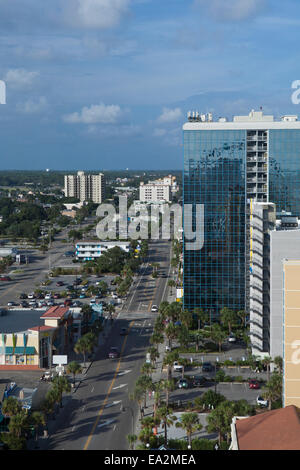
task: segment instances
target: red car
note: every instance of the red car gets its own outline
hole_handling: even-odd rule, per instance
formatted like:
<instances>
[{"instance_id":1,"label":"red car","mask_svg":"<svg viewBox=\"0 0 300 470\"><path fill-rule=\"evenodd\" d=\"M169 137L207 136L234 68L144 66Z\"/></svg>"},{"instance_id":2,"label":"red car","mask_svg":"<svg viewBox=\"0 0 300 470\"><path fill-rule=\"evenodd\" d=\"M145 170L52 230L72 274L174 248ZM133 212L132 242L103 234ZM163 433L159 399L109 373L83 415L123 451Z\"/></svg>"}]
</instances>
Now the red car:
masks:
<instances>
[{"instance_id":1,"label":"red car","mask_svg":"<svg viewBox=\"0 0 300 470\"><path fill-rule=\"evenodd\" d=\"M120 354L117 348L113 347L110 350L109 354L108 355L109 358L112 359L118 358L120 355Z\"/></svg>"},{"instance_id":2,"label":"red car","mask_svg":"<svg viewBox=\"0 0 300 470\"><path fill-rule=\"evenodd\" d=\"M8 276L0 276L0 281L11 281L11 278Z\"/></svg>"},{"instance_id":3,"label":"red car","mask_svg":"<svg viewBox=\"0 0 300 470\"><path fill-rule=\"evenodd\" d=\"M252 389L259 389L260 387L259 382L256 380L250 380L249 383L249 388Z\"/></svg>"}]
</instances>

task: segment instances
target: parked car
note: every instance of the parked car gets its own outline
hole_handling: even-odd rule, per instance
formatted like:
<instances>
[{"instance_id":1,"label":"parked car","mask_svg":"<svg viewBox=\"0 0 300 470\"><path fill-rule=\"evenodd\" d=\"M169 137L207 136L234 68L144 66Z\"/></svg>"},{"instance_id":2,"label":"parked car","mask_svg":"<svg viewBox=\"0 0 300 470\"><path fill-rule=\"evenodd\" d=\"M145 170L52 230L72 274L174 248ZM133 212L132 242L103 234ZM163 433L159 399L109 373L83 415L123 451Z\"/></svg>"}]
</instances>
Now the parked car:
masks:
<instances>
[{"instance_id":1,"label":"parked car","mask_svg":"<svg viewBox=\"0 0 300 470\"><path fill-rule=\"evenodd\" d=\"M189 383L187 379L180 379L177 384L177 387L180 389L184 389L182 388L186 389L189 388Z\"/></svg>"},{"instance_id":2,"label":"parked car","mask_svg":"<svg viewBox=\"0 0 300 470\"><path fill-rule=\"evenodd\" d=\"M233 343L237 342L236 341L236 337L232 334L230 334L228 338L228 342Z\"/></svg>"},{"instance_id":3,"label":"parked car","mask_svg":"<svg viewBox=\"0 0 300 470\"><path fill-rule=\"evenodd\" d=\"M19 297L19 299L27 299L27 295L25 293L21 293Z\"/></svg>"},{"instance_id":4,"label":"parked car","mask_svg":"<svg viewBox=\"0 0 300 470\"><path fill-rule=\"evenodd\" d=\"M86 298L86 297L85 293L81 293L79 297L81 299Z\"/></svg>"},{"instance_id":5,"label":"parked car","mask_svg":"<svg viewBox=\"0 0 300 470\"><path fill-rule=\"evenodd\" d=\"M56 284L56 286L60 287L63 286L64 286L64 282L62 281L58 281Z\"/></svg>"},{"instance_id":6,"label":"parked car","mask_svg":"<svg viewBox=\"0 0 300 470\"><path fill-rule=\"evenodd\" d=\"M262 396L258 396L256 400L257 405L258 405L262 407L268 407L268 400L264 399Z\"/></svg>"},{"instance_id":7,"label":"parked car","mask_svg":"<svg viewBox=\"0 0 300 470\"><path fill-rule=\"evenodd\" d=\"M11 281L11 278L8 276L0 276L0 281Z\"/></svg>"},{"instance_id":8,"label":"parked car","mask_svg":"<svg viewBox=\"0 0 300 470\"><path fill-rule=\"evenodd\" d=\"M111 348L108 355L109 358L112 359L118 358L120 355L120 354L117 348L115 347L111 347Z\"/></svg>"},{"instance_id":9,"label":"parked car","mask_svg":"<svg viewBox=\"0 0 300 470\"><path fill-rule=\"evenodd\" d=\"M33 293L29 293L27 297L29 298L27 299L34 299L35 298L35 294Z\"/></svg>"},{"instance_id":10,"label":"parked car","mask_svg":"<svg viewBox=\"0 0 300 470\"><path fill-rule=\"evenodd\" d=\"M44 300L51 300L52 298L52 294L51 293L47 293L44 298L46 299Z\"/></svg>"},{"instance_id":11,"label":"parked car","mask_svg":"<svg viewBox=\"0 0 300 470\"><path fill-rule=\"evenodd\" d=\"M202 366L202 371L205 372L209 372L213 371L213 365L209 362L204 362Z\"/></svg>"},{"instance_id":12,"label":"parked car","mask_svg":"<svg viewBox=\"0 0 300 470\"><path fill-rule=\"evenodd\" d=\"M65 307L73 305L72 304L72 303L71 299L67 299L64 301L64 305Z\"/></svg>"},{"instance_id":13,"label":"parked car","mask_svg":"<svg viewBox=\"0 0 300 470\"><path fill-rule=\"evenodd\" d=\"M250 380L248 384L249 384L249 388L252 389L259 389L260 387L260 385L258 381L256 380Z\"/></svg>"},{"instance_id":14,"label":"parked car","mask_svg":"<svg viewBox=\"0 0 300 470\"><path fill-rule=\"evenodd\" d=\"M178 371L181 372L183 368L184 367L180 364L178 363L180 362L175 362L174 361L173 366L174 371Z\"/></svg>"},{"instance_id":15,"label":"parked car","mask_svg":"<svg viewBox=\"0 0 300 470\"><path fill-rule=\"evenodd\" d=\"M117 299L118 297L119 296L115 293L113 292L112 291L111 296L113 299Z\"/></svg>"},{"instance_id":16,"label":"parked car","mask_svg":"<svg viewBox=\"0 0 300 470\"><path fill-rule=\"evenodd\" d=\"M151 309L151 312L158 312L158 306L157 305L153 305Z\"/></svg>"},{"instance_id":17,"label":"parked car","mask_svg":"<svg viewBox=\"0 0 300 470\"><path fill-rule=\"evenodd\" d=\"M207 379L203 376L195 376L191 378L191 382L193 387L197 388L198 387L204 387L206 385L207 381Z\"/></svg>"},{"instance_id":18,"label":"parked car","mask_svg":"<svg viewBox=\"0 0 300 470\"><path fill-rule=\"evenodd\" d=\"M16 306L15 302L11 301L10 300L7 304L7 306L11 307L12 306Z\"/></svg>"},{"instance_id":19,"label":"parked car","mask_svg":"<svg viewBox=\"0 0 300 470\"><path fill-rule=\"evenodd\" d=\"M28 302L23 300L23 301L20 302L20 307L25 308L27 308L29 306Z\"/></svg>"},{"instance_id":20,"label":"parked car","mask_svg":"<svg viewBox=\"0 0 300 470\"><path fill-rule=\"evenodd\" d=\"M73 302L73 307L78 307L82 305L82 302L78 301L74 301L76 302Z\"/></svg>"}]
</instances>

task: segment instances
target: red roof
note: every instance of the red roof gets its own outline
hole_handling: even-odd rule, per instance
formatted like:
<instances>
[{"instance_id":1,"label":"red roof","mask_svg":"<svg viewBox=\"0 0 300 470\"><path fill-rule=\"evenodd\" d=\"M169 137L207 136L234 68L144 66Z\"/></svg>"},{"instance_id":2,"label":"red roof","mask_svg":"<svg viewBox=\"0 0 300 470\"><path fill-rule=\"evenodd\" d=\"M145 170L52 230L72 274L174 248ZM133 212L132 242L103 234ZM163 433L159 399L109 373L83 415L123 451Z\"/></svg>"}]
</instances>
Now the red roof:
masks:
<instances>
[{"instance_id":1,"label":"red roof","mask_svg":"<svg viewBox=\"0 0 300 470\"><path fill-rule=\"evenodd\" d=\"M235 423L239 450L300 450L300 426L299 411L293 404L284 408L274 410L266 412L244 419L238 419Z\"/></svg>"},{"instance_id":2,"label":"red roof","mask_svg":"<svg viewBox=\"0 0 300 470\"><path fill-rule=\"evenodd\" d=\"M69 308L67 307L53 306L51 308L44 313L41 317L42 318L62 318L69 310Z\"/></svg>"},{"instance_id":3,"label":"red roof","mask_svg":"<svg viewBox=\"0 0 300 470\"><path fill-rule=\"evenodd\" d=\"M29 328L29 330L38 331L42 332L50 329L56 329L55 327L44 325L40 326L37 326Z\"/></svg>"}]
</instances>

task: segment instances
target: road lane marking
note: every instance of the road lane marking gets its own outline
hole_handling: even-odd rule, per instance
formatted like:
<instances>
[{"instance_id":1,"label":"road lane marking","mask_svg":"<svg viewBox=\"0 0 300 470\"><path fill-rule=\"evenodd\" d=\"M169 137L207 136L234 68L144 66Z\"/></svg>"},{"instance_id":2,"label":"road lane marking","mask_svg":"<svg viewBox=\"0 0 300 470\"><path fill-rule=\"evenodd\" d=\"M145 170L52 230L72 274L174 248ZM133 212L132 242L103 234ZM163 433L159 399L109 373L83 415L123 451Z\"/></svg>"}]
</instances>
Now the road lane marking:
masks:
<instances>
[{"instance_id":1,"label":"road lane marking","mask_svg":"<svg viewBox=\"0 0 300 470\"><path fill-rule=\"evenodd\" d=\"M120 368L123 352L124 354L125 347L127 342L128 336L125 336L123 343L119 361L113 378L106 396L102 406L99 411L91 431L89 436L84 446L83 450L87 450L95 431L98 424L100 418L103 413L105 406L106 405L116 379ZM132 321L129 326L129 332L134 322Z\"/></svg>"},{"instance_id":2,"label":"road lane marking","mask_svg":"<svg viewBox=\"0 0 300 470\"><path fill-rule=\"evenodd\" d=\"M121 384L121 385L114 387L113 390L116 390L127 386L129 384Z\"/></svg>"},{"instance_id":3,"label":"road lane marking","mask_svg":"<svg viewBox=\"0 0 300 470\"><path fill-rule=\"evenodd\" d=\"M116 405L122 402L120 399L119 401L115 401L111 403L106 405L105 408L108 408Z\"/></svg>"},{"instance_id":4,"label":"road lane marking","mask_svg":"<svg viewBox=\"0 0 300 470\"><path fill-rule=\"evenodd\" d=\"M131 372L131 370L126 370L117 374L119 375L117 376L122 376Z\"/></svg>"},{"instance_id":5,"label":"road lane marking","mask_svg":"<svg viewBox=\"0 0 300 470\"><path fill-rule=\"evenodd\" d=\"M98 428L110 425L111 424L116 420L113 419L109 419L111 420L107 420L97 426Z\"/></svg>"}]
</instances>

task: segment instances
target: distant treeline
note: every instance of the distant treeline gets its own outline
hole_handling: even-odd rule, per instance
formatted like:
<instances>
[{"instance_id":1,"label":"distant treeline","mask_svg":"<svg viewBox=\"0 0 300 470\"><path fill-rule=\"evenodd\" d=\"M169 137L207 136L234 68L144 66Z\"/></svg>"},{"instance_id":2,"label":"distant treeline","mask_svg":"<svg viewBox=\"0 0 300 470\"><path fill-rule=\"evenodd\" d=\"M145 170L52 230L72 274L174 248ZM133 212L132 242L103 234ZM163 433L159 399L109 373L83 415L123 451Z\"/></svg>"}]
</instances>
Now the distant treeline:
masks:
<instances>
[{"instance_id":1,"label":"distant treeline","mask_svg":"<svg viewBox=\"0 0 300 470\"><path fill-rule=\"evenodd\" d=\"M78 171L44 171L16 170L4 170L0 172L0 186L6 186L10 187L19 186L23 186L29 183L35 186L41 186L46 187L52 185L58 185L63 187L64 183L64 174L76 174ZM113 171L91 170L86 170L86 173L97 173L101 172L104 173L107 180L118 178L132 178L135 176L140 176L141 180L154 179L171 174L177 177L177 179L180 183L182 173L181 171L167 170L152 170L146 171L136 170L117 170Z\"/></svg>"}]
</instances>

